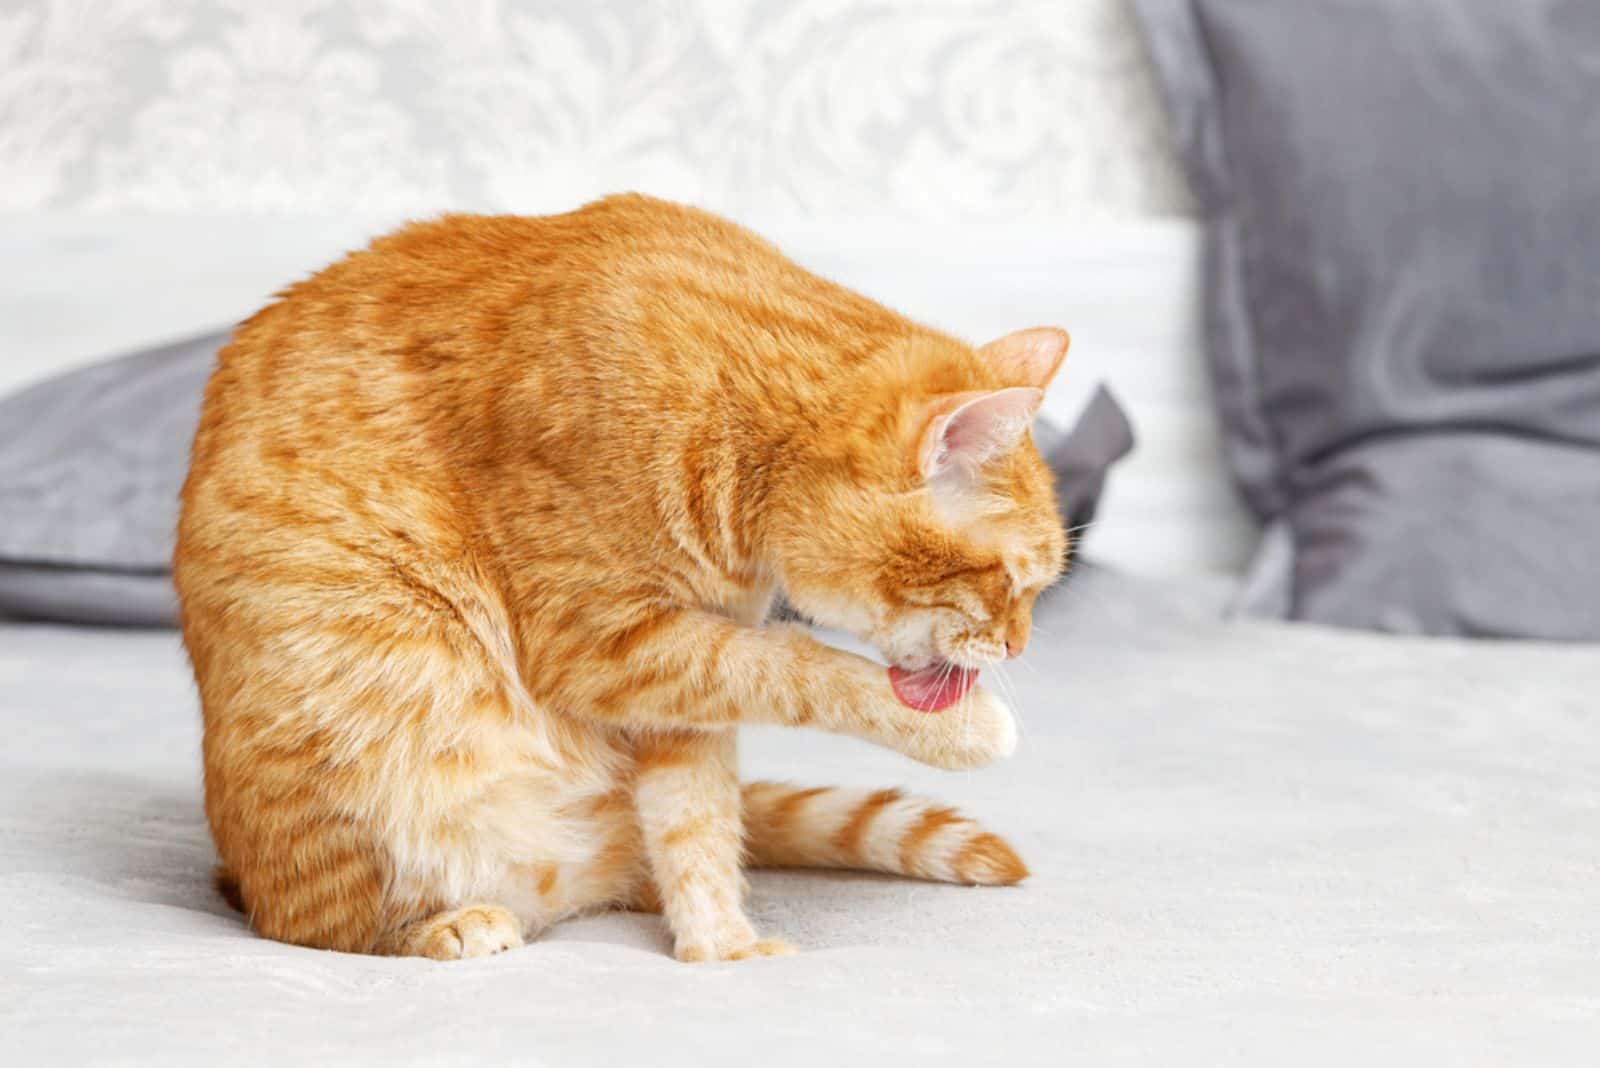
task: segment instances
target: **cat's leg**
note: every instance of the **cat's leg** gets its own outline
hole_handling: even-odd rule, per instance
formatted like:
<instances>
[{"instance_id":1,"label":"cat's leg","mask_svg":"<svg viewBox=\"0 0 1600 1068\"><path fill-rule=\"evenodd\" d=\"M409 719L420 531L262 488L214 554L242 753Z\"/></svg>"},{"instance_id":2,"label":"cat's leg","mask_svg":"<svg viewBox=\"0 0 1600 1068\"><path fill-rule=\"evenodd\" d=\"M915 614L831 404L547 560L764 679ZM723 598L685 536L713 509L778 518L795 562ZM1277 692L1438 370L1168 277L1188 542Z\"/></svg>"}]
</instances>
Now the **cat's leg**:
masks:
<instances>
[{"instance_id":1,"label":"cat's leg","mask_svg":"<svg viewBox=\"0 0 1600 1068\"><path fill-rule=\"evenodd\" d=\"M293 944L357 953L370 952L390 913L385 898L386 875L381 854L369 836L349 821L330 816L306 790L269 793L261 819L217 824L218 844L232 860L220 869L217 881L228 901L245 913L252 927L264 937ZM217 791L213 789L206 800L216 822Z\"/></svg>"},{"instance_id":2,"label":"cat's leg","mask_svg":"<svg viewBox=\"0 0 1600 1068\"><path fill-rule=\"evenodd\" d=\"M733 732L659 732L641 738L638 743L634 797L645 847L679 961L717 961L786 954L794 951L786 942L759 938L742 909L744 884L741 869L742 827Z\"/></svg>"},{"instance_id":3,"label":"cat's leg","mask_svg":"<svg viewBox=\"0 0 1600 1068\"><path fill-rule=\"evenodd\" d=\"M978 768L1012 752L1017 729L1009 709L990 692L976 687L957 705L934 713L909 708L895 696L885 666L816 641L801 628L789 626L744 626L716 614L649 603L633 606L610 598L602 602L546 605L564 626L540 627L538 619L529 620L521 648L532 651L521 661L522 677L538 703L584 719L642 731L673 729L724 730L745 723L814 728L854 735L895 749L924 763L950 769Z\"/></svg>"},{"instance_id":4,"label":"cat's leg","mask_svg":"<svg viewBox=\"0 0 1600 1068\"><path fill-rule=\"evenodd\" d=\"M561 774L550 766L545 722L517 727L512 684L469 627L474 609L468 596L427 598L423 583L398 584L357 557L314 558L305 577L255 585L221 584L229 611L195 594L188 601L189 648L195 658L206 722L204 746L207 816L230 882L253 927L266 937L301 945L359 953L410 954L449 959L476 956L521 944L529 925L499 887L500 857L543 855L542 811L529 811L524 796L545 797L541 790L493 789L530 773L543 782ZM315 543L303 538L297 546L308 553Z\"/></svg>"},{"instance_id":5,"label":"cat's leg","mask_svg":"<svg viewBox=\"0 0 1600 1068\"><path fill-rule=\"evenodd\" d=\"M218 874L219 887L262 936L290 943L349 952L417 956L449 961L486 955L523 945L522 924L510 911L497 905L479 904L441 910L408 897L397 898L373 837L345 820L327 816L316 818L289 796L273 807L286 817L232 830L238 870L225 866Z\"/></svg>"},{"instance_id":6,"label":"cat's leg","mask_svg":"<svg viewBox=\"0 0 1600 1068\"><path fill-rule=\"evenodd\" d=\"M372 835L340 818L311 816L289 796L273 806L284 818L231 829L230 844L237 868L230 865L219 872L218 882L228 900L245 912L253 928L264 937L295 944L358 953L423 956L439 960L454 960L487 955L523 945L523 924L504 906L480 903L443 909L414 894L397 894L389 865Z\"/></svg>"}]
</instances>

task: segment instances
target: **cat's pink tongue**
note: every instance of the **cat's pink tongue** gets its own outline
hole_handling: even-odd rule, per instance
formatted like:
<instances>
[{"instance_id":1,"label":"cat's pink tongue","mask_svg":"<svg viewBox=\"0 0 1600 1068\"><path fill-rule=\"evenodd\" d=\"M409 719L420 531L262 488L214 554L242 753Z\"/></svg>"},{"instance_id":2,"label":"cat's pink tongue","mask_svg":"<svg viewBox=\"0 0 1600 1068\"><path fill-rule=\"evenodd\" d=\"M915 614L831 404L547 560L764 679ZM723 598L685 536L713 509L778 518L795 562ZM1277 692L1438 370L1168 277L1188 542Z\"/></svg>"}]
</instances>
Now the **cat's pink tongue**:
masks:
<instances>
[{"instance_id":1,"label":"cat's pink tongue","mask_svg":"<svg viewBox=\"0 0 1600 1068\"><path fill-rule=\"evenodd\" d=\"M958 702L973 686L978 674L976 669L961 668L944 661L937 661L929 666L912 672L895 666L888 669L891 684L898 698L909 707L924 711L938 711Z\"/></svg>"}]
</instances>

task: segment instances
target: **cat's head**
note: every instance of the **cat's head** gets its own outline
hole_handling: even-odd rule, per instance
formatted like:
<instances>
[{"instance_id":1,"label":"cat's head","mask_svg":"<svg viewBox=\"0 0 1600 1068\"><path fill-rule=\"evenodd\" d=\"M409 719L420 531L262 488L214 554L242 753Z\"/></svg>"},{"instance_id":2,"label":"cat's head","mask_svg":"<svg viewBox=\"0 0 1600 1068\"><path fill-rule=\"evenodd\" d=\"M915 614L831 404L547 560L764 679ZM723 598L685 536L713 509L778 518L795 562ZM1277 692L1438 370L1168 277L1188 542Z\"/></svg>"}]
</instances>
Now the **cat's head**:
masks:
<instances>
[{"instance_id":1,"label":"cat's head","mask_svg":"<svg viewBox=\"0 0 1600 1068\"><path fill-rule=\"evenodd\" d=\"M1034 598L1062 573L1068 540L1058 516L1051 473L1032 442L1030 426L1068 347L1068 334L1053 327L1016 332L975 350L940 337L912 337L874 366L875 380L851 398L839 421L808 448L796 488L801 503L782 540L780 565L789 602L818 623L847 631L875 645L892 666L922 674L927 685L941 684L957 669L976 669L1019 654L1028 641Z\"/></svg>"}]
</instances>

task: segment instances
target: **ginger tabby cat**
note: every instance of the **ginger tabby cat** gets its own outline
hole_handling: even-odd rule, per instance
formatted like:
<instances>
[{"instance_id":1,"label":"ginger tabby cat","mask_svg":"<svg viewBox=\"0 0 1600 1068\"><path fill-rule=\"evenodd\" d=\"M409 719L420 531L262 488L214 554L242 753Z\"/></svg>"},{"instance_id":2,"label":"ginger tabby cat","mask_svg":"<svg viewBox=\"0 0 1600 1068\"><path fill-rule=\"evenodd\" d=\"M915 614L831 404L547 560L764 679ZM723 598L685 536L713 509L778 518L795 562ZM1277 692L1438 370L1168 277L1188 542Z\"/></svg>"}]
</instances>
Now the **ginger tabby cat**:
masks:
<instances>
[{"instance_id":1,"label":"ginger tabby cat","mask_svg":"<svg viewBox=\"0 0 1600 1068\"><path fill-rule=\"evenodd\" d=\"M218 883L261 935L313 947L454 959L506 950L566 915L610 906L662 911L682 961L741 959L790 951L754 932L742 909L743 865L856 867L973 884L1013 884L1028 873L1007 844L951 811L899 793L738 784L734 728L754 722L850 733L943 768L977 768L1011 752L1016 728L1004 704L973 684L978 669L1022 650L1034 597L1061 572L1067 550L1050 476L1026 429L1068 345L1062 330L1034 328L974 350L801 269L752 233L699 210L629 194L550 218L453 216L404 228L295 285L239 327L210 380L185 488L175 562L184 633L203 705L206 814L222 859ZM893 668L821 644L797 626L763 624L778 589L802 614L873 642Z\"/></svg>"}]
</instances>

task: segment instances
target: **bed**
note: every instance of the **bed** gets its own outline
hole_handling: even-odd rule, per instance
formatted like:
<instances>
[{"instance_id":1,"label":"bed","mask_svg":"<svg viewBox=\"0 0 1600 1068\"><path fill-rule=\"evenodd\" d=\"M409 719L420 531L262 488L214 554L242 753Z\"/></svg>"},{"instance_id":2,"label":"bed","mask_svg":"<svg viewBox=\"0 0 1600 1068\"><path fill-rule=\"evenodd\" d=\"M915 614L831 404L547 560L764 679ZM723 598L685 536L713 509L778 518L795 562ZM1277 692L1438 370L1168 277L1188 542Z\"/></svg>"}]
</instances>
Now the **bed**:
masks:
<instances>
[{"instance_id":1,"label":"bed","mask_svg":"<svg viewBox=\"0 0 1600 1068\"><path fill-rule=\"evenodd\" d=\"M210 888L213 854L201 819L196 701L175 632L0 623L0 1013L11 1063L477 1062L698 1064L756 1058L765 1066L870 1063L1585 1063L1600 1046L1600 915L1594 907L1600 819L1600 649L1592 645L1410 639L1226 618L1231 571L1248 549L1248 532L1217 468L1192 346L1192 230L1166 223L1069 235L988 233L945 259L903 234L765 226L800 256L897 304L973 335L1030 320L1075 325L1080 384L1053 402L1064 413L1101 377L1116 385L1141 434L1140 451L1115 476L1082 566L1041 605L1034 647L1009 673L1024 733L1017 756L984 772L945 775L853 741L807 733L747 732L746 774L809 783L904 785L959 805L1012 839L1034 871L1020 888L981 890L843 873L757 872L751 911L760 926L803 947L798 957L693 968L672 962L657 918L620 912L561 925L522 951L456 965L323 953L259 940ZM0 240L0 339L9 386L116 347L180 334L247 313L269 290L372 228L354 221L160 223L38 219L13 225Z\"/></svg>"},{"instance_id":2,"label":"bed","mask_svg":"<svg viewBox=\"0 0 1600 1068\"><path fill-rule=\"evenodd\" d=\"M1593 906L1600 765L1593 712L1600 667L1594 648L1397 639L1278 624L1222 622L1213 585L1152 583L1086 567L1042 607L1039 645L1011 672L1025 735L1015 759L983 772L947 776L852 741L803 733L749 732L744 755L748 774L811 783L904 784L959 804L1012 838L1034 871L1018 889L972 889L845 873L756 873L751 910L759 925L804 947L798 957L696 968L674 963L657 917L616 913L561 925L522 951L457 965L348 956L275 944L255 937L209 887L212 853L200 813L195 705L176 635L11 625L0 629L0 713L7 731L0 777L0 1008L13 1064L95 1059L125 1063L463 1062L491 1056L541 1063L697 1064L752 1053L768 1066L838 1063L1093 1063L1582 1063L1600 1043L1600 918Z\"/></svg>"}]
</instances>

